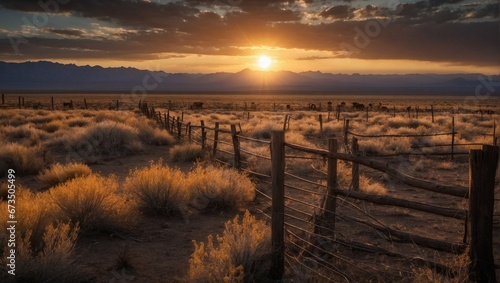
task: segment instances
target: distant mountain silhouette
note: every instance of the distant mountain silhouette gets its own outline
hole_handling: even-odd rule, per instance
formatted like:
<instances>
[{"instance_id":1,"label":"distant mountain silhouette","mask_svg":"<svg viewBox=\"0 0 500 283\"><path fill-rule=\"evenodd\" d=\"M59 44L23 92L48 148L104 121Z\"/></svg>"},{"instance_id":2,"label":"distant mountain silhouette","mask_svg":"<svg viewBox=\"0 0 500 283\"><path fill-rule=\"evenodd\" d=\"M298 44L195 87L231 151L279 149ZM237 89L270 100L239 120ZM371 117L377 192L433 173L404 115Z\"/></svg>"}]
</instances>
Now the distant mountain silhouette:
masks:
<instances>
[{"instance_id":1,"label":"distant mountain silhouette","mask_svg":"<svg viewBox=\"0 0 500 283\"><path fill-rule=\"evenodd\" d=\"M168 73L161 71L152 71L121 67L117 68L104 68L100 66L79 66L72 64L63 64L44 61L34 62L14 63L0 62L0 92L6 92L37 91L35 92L52 91L91 92L130 92L136 89L144 89L149 92L338 92L342 91L411 92L433 92L474 94L475 88L482 83L478 80L481 74L418 74L398 75L392 74L386 75L334 74L311 71L296 73L288 71L258 71L246 69L236 73L221 72L208 74ZM498 83L500 76L496 75L491 78ZM483 75L483 81L490 79Z\"/></svg>"}]
</instances>

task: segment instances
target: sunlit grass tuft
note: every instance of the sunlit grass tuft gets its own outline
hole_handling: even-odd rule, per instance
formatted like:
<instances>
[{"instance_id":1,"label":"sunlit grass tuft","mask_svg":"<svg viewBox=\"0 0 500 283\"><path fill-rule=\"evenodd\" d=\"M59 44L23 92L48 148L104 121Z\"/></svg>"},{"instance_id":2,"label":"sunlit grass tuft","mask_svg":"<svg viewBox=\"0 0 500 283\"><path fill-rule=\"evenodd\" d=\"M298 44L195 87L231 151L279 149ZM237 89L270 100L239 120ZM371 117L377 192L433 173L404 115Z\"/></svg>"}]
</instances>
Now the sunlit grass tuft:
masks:
<instances>
[{"instance_id":1,"label":"sunlit grass tuft","mask_svg":"<svg viewBox=\"0 0 500 283\"><path fill-rule=\"evenodd\" d=\"M187 180L190 190L194 195L194 202L196 207L200 209L216 209L220 210L233 209L248 201L252 201L255 197L255 185L248 177L234 169L227 168L210 165L205 167L199 164L187 174Z\"/></svg>"},{"instance_id":2,"label":"sunlit grass tuft","mask_svg":"<svg viewBox=\"0 0 500 283\"><path fill-rule=\"evenodd\" d=\"M72 163L63 165L56 163L49 168L40 173L39 179L41 183L49 187L55 186L56 185L67 181L77 177L91 175L92 171L87 165L79 163Z\"/></svg>"},{"instance_id":3,"label":"sunlit grass tuft","mask_svg":"<svg viewBox=\"0 0 500 283\"><path fill-rule=\"evenodd\" d=\"M33 147L29 147L15 143L9 143L3 145L0 149L0 177L6 176L8 169L13 169L16 173L16 175L22 175L33 174L38 173L39 170L43 168L44 162L41 157L40 146Z\"/></svg>"},{"instance_id":4,"label":"sunlit grass tuft","mask_svg":"<svg viewBox=\"0 0 500 283\"><path fill-rule=\"evenodd\" d=\"M93 173L92 175L76 178L52 188L49 192L49 200L55 204L55 211L56 219L67 222L78 223L82 232L109 231L118 231L130 228L135 224L136 218L136 205L135 201L128 199L122 194L117 192L118 184L115 176L103 177Z\"/></svg>"},{"instance_id":5,"label":"sunlit grass tuft","mask_svg":"<svg viewBox=\"0 0 500 283\"><path fill-rule=\"evenodd\" d=\"M191 144L187 143L188 144L177 145L171 148L169 153L171 160L180 162L195 161L200 160L204 158L206 153L205 151L201 149L201 146L195 144Z\"/></svg>"},{"instance_id":6,"label":"sunlit grass tuft","mask_svg":"<svg viewBox=\"0 0 500 283\"><path fill-rule=\"evenodd\" d=\"M206 245L202 242L198 243L194 241L195 250L189 262L188 282L264 282L268 272L268 268L271 236L269 227L263 221L257 220L247 211L240 223L239 216L235 217L233 221L228 221L225 225L225 229L222 237L216 236L217 244L214 245L213 235L208 236Z\"/></svg>"},{"instance_id":7,"label":"sunlit grass tuft","mask_svg":"<svg viewBox=\"0 0 500 283\"><path fill-rule=\"evenodd\" d=\"M147 211L150 211L160 215L169 215L181 213L189 201L191 197L190 191L187 189L185 175L177 168L172 168L162 165L161 160L157 163L151 162L150 166L146 168L132 170L126 179L124 187L125 192L129 194L132 198L137 198L140 206Z\"/></svg>"}]
</instances>

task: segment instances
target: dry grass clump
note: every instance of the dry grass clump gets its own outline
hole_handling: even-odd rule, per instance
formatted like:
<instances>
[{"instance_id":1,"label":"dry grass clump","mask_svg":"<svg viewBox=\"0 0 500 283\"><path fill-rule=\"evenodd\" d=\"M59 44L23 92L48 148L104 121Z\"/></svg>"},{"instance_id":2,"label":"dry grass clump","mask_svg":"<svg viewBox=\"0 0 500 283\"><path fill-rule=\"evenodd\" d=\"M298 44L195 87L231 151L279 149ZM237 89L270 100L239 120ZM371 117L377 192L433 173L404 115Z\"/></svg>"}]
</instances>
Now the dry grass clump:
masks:
<instances>
[{"instance_id":1,"label":"dry grass clump","mask_svg":"<svg viewBox=\"0 0 500 283\"><path fill-rule=\"evenodd\" d=\"M194 195L194 205L199 209L219 209L223 210L236 208L244 202L252 201L255 197L255 185L248 177L234 169L230 168L219 167L211 165L205 167L199 164L187 174L187 180L190 190Z\"/></svg>"},{"instance_id":2,"label":"dry grass clump","mask_svg":"<svg viewBox=\"0 0 500 283\"><path fill-rule=\"evenodd\" d=\"M387 190L381 183L374 181L366 176L360 175L360 190L364 192L379 195L385 195L387 194Z\"/></svg>"},{"instance_id":3,"label":"dry grass clump","mask_svg":"<svg viewBox=\"0 0 500 283\"><path fill-rule=\"evenodd\" d=\"M36 145L40 143L40 141L46 138L47 134L35 128L33 124L26 124L21 126L15 127L11 126L7 126L1 129L2 134L8 142L13 142L30 146Z\"/></svg>"},{"instance_id":4,"label":"dry grass clump","mask_svg":"<svg viewBox=\"0 0 500 283\"><path fill-rule=\"evenodd\" d=\"M3 145L0 149L0 177L6 176L7 170L10 169L14 169L17 175L33 174L38 172L42 169L44 165L44 161L41 157L40 147L29 147L15 143L9 143Z\"/></svg>"},{"instance_id":5,"label":"dry grass clump","mask_svg":"<svg viewBox=\"0 0 500 283\"><path fill-rule=\"evenodd\" d=\"M245 133L245 135L258 139L263 139L267 140L271 139L271 134L273 130L278 130L280 129L278 125L273 123L256 123L253 120L254 124L247 128L249 129L244 129Z\"/></svg>"},{"instance_id":6,"label":"dry grass clump","mask_svg":"<svg viewBox=\"0 0 500 283\"><path fill-rule=\"evenodd\" d=\"M185 175L177 168L171 168L163 165L161 160L157 163L151 162L149 167L141 169L136 169L130 172L125 182L124 189L127 193L138 199L139 205L148 210L160 215L170 215L178 213L182 213L184 208L190 200L191 196L190 191L187 189Z\"/></svg>"},{"instance_id":7,"label":"dry grass clump","mask_svg":"<svg viewBox=\"0 0 500 283\"><path fill-rule=\"evenodd\" d=\"M89 119L83 118L72 118L67 121L67 125L70 127L83 127L87 126L90 122Z\"/></svg>"},{"instance_id":8,"label":"dry grass clump","mask_svg":"<svg viewBox=\"0 0 500 283\"><path fill-rule=\"evenodd\" d=\"M38 252L32 248L28 239L31 235L29 234L24 237L19 238L17 247L16 266L16 271L15 276L10 275L6 275L1 282L88 282L90 278L89 274L80 267L75 264L71 257L77 237L78 231L78 227L71 228L69 224L63 224L60 223L47 225L41 238L44 244L42 250ZM5 251L2 260L5 266L8 253Z\"/></svg>"},{"instance_id":9,"label":"dry grass clump","mask_svg":"<svg viewBox=\"0 0 500 283\"><path fill-rule=\"evenodd\" d=\"M176 161L183 162L192 161L196 161L204 158L206 151L202 150L200 146L195 144L185 143L187 144L177 145L171 148L169 154L171 160Z\"/></svg>"},{"instance_id":10,"label":"dry grass clump","mask_svg":"<svg viewBox=\"0 0 500 283\"><path fill-rule=\"evenodd\" d=\"M159 128L153 120L149 120L142 116L138 118L130 118L130 122L126 123L137 129L139 138L142 142L146 144L159 145L169 145L175 143L175 139L167 132Z\"/></svg>"},{"instance_id":11,"label":"dry grass clump","mask_svg":"<svg viewBox=\"0 0 500 283\"><path fill-rule=\"evenodd\" d=\"M103 177L93 173L92 175L76 178L61 184L49 191L49 198L56 206L54 212L57 219L65 222L78 223L82 232L105 231L114 231L129 228L135 224L136 217L135 210L136 205L134 201L127 199L124 195L117 192L118 186L116 176Z\"/></svg>"},{"instance_id":12,"label":"dry grass clump","mask_svg":"<svg viewBox=\"0 0 500 283\"><path fill-rule=\"evenodd\" d=\"M117 157L131 154L143 149L143 144L139 141L137 129L127 125L110 121L105 121L94 125L81 129L75 133L68 133L62 140L63 144L72 151L76 152L81 159L88 162L94 162L100 160L104 157Z\"/></svg>"},{"instance_id":13,"label":"dry grass clump","mask_svg":"<svg viewBox=\"0 0 500 283\"><path fill-rule=\"evenodd\" d=\"M49 168L40 173L39 180L45 185L49 187L55 186L60 183L63 183L74 178L82 176L86 176L92 174L92 170L85 164L79 163L71 163L63 165L56 163Z\"/></svg>"},{"instance_id":14,"label":"dry grass clump","mask_svg":"<svg viewBox=\"0 0 500 283\"><path fill-rule=\"evenodd\" d=\"M18 237L22 237L29 241L31 249L35 252L41 251L43 247L43 243L42 239L46 226L53 222L53 207L46 197L46 194L41 193L37 194L28 189L21 186L16 186L16 217L19 224L15 226ZM0 228L5 232L8 218L8 213L0 213ZM7 202L0 202L0 210L7 212ZM7 247L3 242L0 249Z\"/></svg>"},{"instance_id":15,"label":"dry grass clump","mask_svg":"<svg viewBox=\"0 0 500 283\"><path fill-rule=\"evenodd\" d=\"M42 128L44 130L49 133L52 133L64 128L66 126L65 122L64 122L60 120L56 120L52 121L43 125Z\"/></svg>"},{"instance_id":16,"label":"dry grass clump","mask_svg":"<svg viewBox=\"0 0 500 283\"><path fill-rule=\"evenodd\" d=\"M206 245L202 242L198 243L194 241L195 250L191 257L187 281L192 282L261 282L265 281L268 270L268 263L271 237L269 227L262 221L257 220L247 211L240 223L238 215L233 221L228 221L225 225L225 229L222 237L216 236L218 246L214 246L214 241L212 235L208 236Z\"/></svg>"}]
</instances>

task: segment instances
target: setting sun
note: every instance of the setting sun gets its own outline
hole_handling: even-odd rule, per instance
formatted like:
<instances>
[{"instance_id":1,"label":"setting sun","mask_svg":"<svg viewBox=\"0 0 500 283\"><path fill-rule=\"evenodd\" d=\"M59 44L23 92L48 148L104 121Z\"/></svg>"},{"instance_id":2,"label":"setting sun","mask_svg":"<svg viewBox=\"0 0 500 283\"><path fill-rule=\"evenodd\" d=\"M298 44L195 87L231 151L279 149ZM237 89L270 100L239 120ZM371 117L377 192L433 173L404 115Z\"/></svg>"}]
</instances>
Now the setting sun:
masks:
<instances>
[{"instance_id":1,"label":"setting sun","mask_svg":"<svg viewBox=\"0 0 500 283\"><path fill-rule=\"evenodd\" d=\"M258 58L258 66L262 69L268 69L271 65L272 61L270 57L263 55Z\"/></svg>"}]
</instances>

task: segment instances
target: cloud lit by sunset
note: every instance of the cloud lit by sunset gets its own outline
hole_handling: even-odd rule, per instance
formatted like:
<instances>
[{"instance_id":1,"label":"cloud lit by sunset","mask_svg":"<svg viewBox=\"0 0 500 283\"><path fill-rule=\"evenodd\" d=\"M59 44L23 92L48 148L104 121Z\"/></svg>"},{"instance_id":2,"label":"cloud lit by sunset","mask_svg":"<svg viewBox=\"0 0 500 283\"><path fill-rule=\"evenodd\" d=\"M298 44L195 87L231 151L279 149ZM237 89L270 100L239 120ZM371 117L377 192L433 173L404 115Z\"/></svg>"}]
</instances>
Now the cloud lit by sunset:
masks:
<instances>
[{"instance_id":1,"label":"cloud lit by sunset","mask_svg":"<svg viewBox=\"0 0 500 283\"><path fill-rule=\"evenodd\" d=\"M250 0L228 1L163 0L139 1L62 1L58 6L42 5L34 1L5 0L0 5L0 60L13 62L44 60L81 65L124 66L173 72L207 73L221 71L236 72L246 68L296 71L318 70L335 73L455 73L459 72L497 74L500 61L500 35L498 23L499 5L495 0L475 1L466 0L446 1L323 1L317 0L275 1ZM254 60L264 53L273 60L265 65Z\"/></svg>"}]
</instances>

